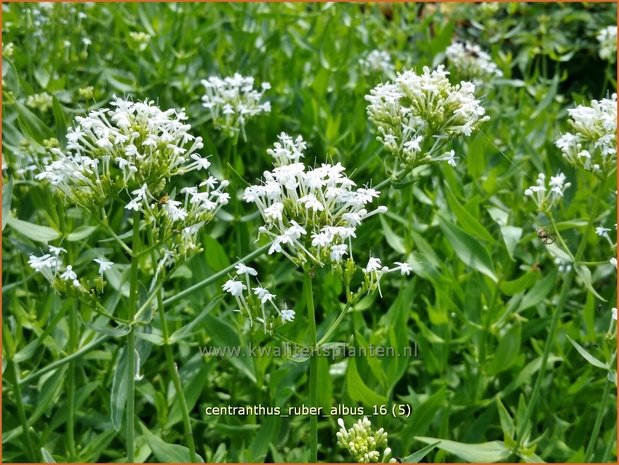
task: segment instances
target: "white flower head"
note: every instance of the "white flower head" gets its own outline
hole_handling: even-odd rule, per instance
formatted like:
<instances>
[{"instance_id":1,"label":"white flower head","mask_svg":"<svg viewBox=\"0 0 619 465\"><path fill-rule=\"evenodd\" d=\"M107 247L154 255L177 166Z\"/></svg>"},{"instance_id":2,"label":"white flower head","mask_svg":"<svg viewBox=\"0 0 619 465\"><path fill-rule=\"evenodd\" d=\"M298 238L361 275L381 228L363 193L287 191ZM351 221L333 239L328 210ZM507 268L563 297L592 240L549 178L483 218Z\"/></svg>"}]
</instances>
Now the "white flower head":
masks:
<instances>
[{"instance_id":1,"label":"white flower head","mask_svg":"<svg viewBox=\"0 0 619 465\"><path fill-rule=\"evenodd\" d=\"M230 278L222 287L222 289L230 294L235 297L239 297L243 295L243 292L248 288L240 281L235 280Z\"/></svg>"},{"instance_id":2,"label":"white flower head","mask_svg":"<svg viewBox=\"0 0 619 465\"><path fill-rule=\"evenodd\" d=\"M539 211L547 211L561 202L564 196L565 191L571 186L566 177L562 172L558 172L557 174L551 177L548 183L546 181L546 175L543 173L539 173L535 184L525 189L524 195L531 198L536 205Z\"/></svg>"},{"instance_id":3,"label":"white flower head","mask_svg":"<svg viewBox=\"0 0 619 465\"><path fill-rule=\"evenodd\" d=\"M325 164L309 169L302 161L307 145L301 136L294 138L282 132L273 147L266 152L273 158L274 167L272 171L265 171L263 183L245 188L244 201L255 203L265 223L258 231L268 236L272 241L269 253L282 253L297 264L312 262L320 266L328 262L337 263L342 261L344 255L351 255L351 241L356 235L356 229L365 219L387 210L380 207L368 213L368 207L379 195L378 191L369 187L355 188L355 183L344 174L345 168L340 164Z\"/></svg>"},{"instance_id":4,"label":"white flower head","mask_svg":"<svg viewBox=\"0 0 619 465\"><path fill-rule=\"evenodd\" d=\"M616 60L617 54L617 25L613 26L609 26L599 31L596 37L600 45L599 52L599 57L613 64Z\"/></svg>"},{"instance_id":5,"label":"white flower head","mask_svg":"<svg viewBox=\"0 0 619 465\"><path fill-rule=\"evenodd\" d=\"M99 275L103 275L105 271L111 269L114 264L114 263L108 260L104 257L98 257L100 258L95 258L93 261L97 263L99 266Z\"/></svg>"},{"instance_id":6,"label":"white flower head","mask_svg":"<svg viewBox=\"0 0 619 465\"><path fill-rule=\"evenodd\" d=\"M380 50L372 50L366 55L359 59L359 64L363 74L368 75L376 74L389 75L394 72L394 66L392 62L391 57L386 51Z\"/></svg>"},{"instance_id":7,"label":"white flower head","mask_svg":"<svg viewBox=\"0 0 619 465\"><path fill-rule=\"evenodd\" d=\"M472 80L476 83L490 82L494 77L501 77L502 73L496 64L492 61L490 56L476 44L467 41L463 43L455 40L446 50L446 56L450 64L457 73L460 78Z\"/></svg>"},{"instance_id":8,"label":"white flower head","mask_svg":"<svg viewBox=\"0 0 619 465\"><path fill-rule=\"evenodd\" d=\"M475 96L475 85L467 80L453 86L448 79L448 73L442 65L433 70L425 66L421 75L410 69L399 73L394 80L380 84L371 90L365 98L368 102L367 111L369 119L377 129L377 139L384 144L386 150L392 154L404 165L412 169L417 165L447 159L443 156L445 144L454 138L461 136L469 137L488 118L480 102Z\"/></svg>"},{"instance_id":9,"label":"white flower head","mask_svg":"<svg viewBox=\"0 0 619 465\"><path fill-rule=\"evenodd\" d=\"M242 263L238 263L235 267L237 275L246 275L257 276L257 272L254 268L247 266L246 265Z\"/></svg>"},{"instance_id":10,"label":"white flower head","mask_svg":"<svg viewBox=\"0 0 619 465\"><path fill-rule=\"evenodd\" d=\"M270 102L262 102L263 94L270 88L270 84L266 82L259 88L254 88L254 78L241 75L237 73L232 76L221 78L217 76L213 76L201 81L206 92L202 99L204 107L210 111L213 123L217 129L221 130L229 137L233 137L240 132L244 136L244 126L247 121L262 113L267 113L271 111Z\"/></svg>"},{"instance_id":11,"label":"white flower head","mask_svg":"<svg viewBox=\"0 0 619 465\"><path fill-rule=\"evenodd\" d=\"M589 171L605 174L609 174L616 168L617 160L616 156L617 148L616 134L617 130L617 95L613 94L610 98L606 98L599 101L591 100L590 106L581 105L568 110L572 131L564 134L554 143L561 151L564 158L571 164Z\"/></svg>"}]
</instances>

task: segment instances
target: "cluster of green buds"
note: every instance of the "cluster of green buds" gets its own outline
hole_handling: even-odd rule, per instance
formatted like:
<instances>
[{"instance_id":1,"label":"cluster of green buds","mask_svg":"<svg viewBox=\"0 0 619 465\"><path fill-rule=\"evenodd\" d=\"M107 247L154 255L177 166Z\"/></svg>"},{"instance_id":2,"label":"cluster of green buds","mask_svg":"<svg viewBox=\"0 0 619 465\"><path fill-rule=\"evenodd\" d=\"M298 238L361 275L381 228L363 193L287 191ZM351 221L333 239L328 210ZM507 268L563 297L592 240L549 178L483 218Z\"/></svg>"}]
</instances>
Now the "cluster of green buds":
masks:
<instances>
[{"instance_id":1,"label":"cluster of green buds","mask_svg":"<svg viewBox=\"0 0 619 465\"><path fill-rule=\"evenodd\" d=\"M346 449L357 463L393 463L397 461L391 457L391 450L388 446L388 436L382 427L374 432L371 427L371 422L365 417L356 422L350 429L346 429L343 419L339 418L338 423L340 429L336 434L338 447Z\"/></svg>"},{"instance_id":2,"label":"cluster of green buds","mask_svg":"<svg viewBox=\"0 0 619 465\"><path fill-rule=\"evenodd\" d=\"M34 94L27 97L26 101L26 105L31 108L37 110L41 113L45 113L52 107L53 103L53 97L46 92L41 92L43 93Z\"/></svg>"},{"instance_id":3,"label":"cluster of green buds","mask_svg":"<svg viewBox=\"0 0 619 465\"><path fill-rule=\"evenodd\" d=\"M369 103L367 107L368 118L378 130L378 139L395 158L397 163L411 170L418 165L441 161L454 165L456 157L454 151L446 151L446 144L456 137L469 136L488 118L480 102L475 96L475 86L472 82L463 81L453 86L448 79L448 73L442 65L433 70L425 67L420 75L411 69L398 74L394 81L380 84L371 90L365 98Z\"/></svg>"}]
</instances>

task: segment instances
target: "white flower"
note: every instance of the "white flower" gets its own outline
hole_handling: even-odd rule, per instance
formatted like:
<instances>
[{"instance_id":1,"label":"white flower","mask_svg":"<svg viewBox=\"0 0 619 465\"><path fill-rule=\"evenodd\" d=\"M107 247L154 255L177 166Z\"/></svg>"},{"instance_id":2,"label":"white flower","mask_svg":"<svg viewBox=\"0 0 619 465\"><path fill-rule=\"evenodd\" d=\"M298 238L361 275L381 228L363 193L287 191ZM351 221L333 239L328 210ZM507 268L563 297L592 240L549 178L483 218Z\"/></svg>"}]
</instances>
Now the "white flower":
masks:
<instances>
[{"instance_id":1,"label":"white flower","mask_svg":"<svg viewBox=\"0 0 619 465\"><path fill-rule=\"evenodd\" d=\"M293 321L295 316L295 311L290 309L285 308L281 310L281 317L282 323L285 323L289 321Z\"/></svg>"},{"instance_id":2,"label":"white flower","mask_svg":"<svg viewBox=\"0 0 619 465\"><path fill-rule=\"evenodd\" d=\"M73 281L77 279L77 275L76 274L73 270L71 265L67 265L66 269L65 270L60 276L60 278L64 280Z\"/></svg>"},{"instance_id":3,"label":"white flower","mask_svg":"<svg viewBox=\"0 0 619 465\"><path fill-rule=\"evenodd\" d=\"M29 264L35 271L43 273L46 271L51 271L52 273L56 273L58 268L61 264L59 257L55 255L53 256L48 253L38 257L33 254L29 256Z\"/></svg>"},{"instance_id":4,"label":"white flower","mask_svg":"<svg viewBox=\"0 0 619 465\"><path fill-rule=\"evenodd\" d=\"M607 235L610 230L611 229L601 226L597 226L595 230L597 235L601 237L603 237Z\"/></svg>"},{"instance_id":5,"label":"white flower","mask_svg":"<svg viewBox=\"0 0 619 465\"><path fill-rule=\"evenodd\" d=\"M239 275L246 275L257 276L257 272L254 268L247 266L242 263L238 263L235 267L238 276Z\"/></svg>"},{"instance_id":6,"label":"white flower","mask_svg":"<svg viewBox=\"0 0 619 465\"><path fill-rule=\"evenodd\" d=\"M114 263L108 260L104 257L100 257L93 260L98 264L99 264L99 275L103 275L105 271L111 269Z\"/></svg>"},{"instance_id":7,"label":"white flower","mask_svg":"<svg viewBox=\"0 0 619 465\"><path fill-rule=\"evenodd\" d=\"M341 261L344 255L348 253L346 244L339 244L332 246L331 249L330 257L332 261L337 262Z\"/></svg>"},{"instance_id":8,"label":"white flower","mask_svg":"<svg viewBox=\"0 0 619 465\"><path fill-rule=\"evenodd\" d=\"M374 272L380 271L382 268L381 260L378 258L374 257L370 257L365 269L365 271L369 273Z\"/></svg>"},{"instance_id":9,"label":"white flower","mask_svg":"<svg viewBox=\"0 0 619 465\"><path fill-rule=\"evenodd\" d=\"M562 200L564 193L572 184L566 181L566 177L562 172L558 172L555 176L551 176L550 181L547 186L545 173L539 173L535 185L527 187L524 192L525 196L531 197L539 211L546 211L558 204Z\"/></svg>"},{"instance_id":10,"label":"white flower","mask_svg":"<svg viewBox=\"0 0 619 465\"><path fill-rule=\"evenodd\" d=\"M617 258L613 257L609 260L609 261L611 265L615 267L616 269L617 267Z\"/></svg>"},{"instance_id":11,"label":"white flower","mask_svg":"<svg viewBox=\"0 0 619 465\"><path fill-rule=\"evenodd\" d=\"M174 176L196 169L204 169L207 162L196 153L203 147L202 139L189 134L191 126L185 123L187 117L183 110L162 110L151 101L137 102L115 97L108 107L93 110L85 117L76 117L74 127L67 132L67 150L51 149L52 159L36 177L40 180L46 180L70 199L74 204L99 206L108 199L117 197L120 191L132 192L126 206L128 210L138 211L144 202L164 192L167 182Z\"/></svg>"},{"instance_id":12,"label":"white flower","mask_svg":"<svg viewBox=\"0 0 619 465\"><path fill-rule=\"evenodd\" d=\"M395 262L396 268L394 269L400 271L401 275L409 275L412 270L412 268L408 263L402 262Z\"/></svg>"},{"instance_id":13,"label":"white flower","mask_svg":"<svg viewBox=\"0 0 619 465\"><path fill-rule=\"evenodd\" d=\"M437 154L444 153L444 145L455 137L471 135L488 118L483 107L475 96L475 84L465 81L453 86L449 81L448 74L442 65L433 70L424 66L422 75L412 70L399 73L393 82L387 82L374 87L365 98L368 102L367 111L369 119L375 126L378 132L378 140L382 142L385 148L409 168L422 164L444 159Z\"/></svg>"},{"instance_id":14,"label":"white flower","mask_svg":"<svg viewBox=\"0 0 619 465\"><path fill-rule=\"evenodd\" d=\"M596 38L600 44L599 53L600 58L601 58L612 63L616 62L617 50L617 26L609 26L599 31Z\"/></svg>"},{"instance_id":15,"label":"white flower","mask_svg":"<svg viewBox=\"0 0 619 465\"><path fill-rule=\"evenodd\" d=\"M616 160L617 144L616 140L617 122L617 95L613 94L610 99L592 100L590 106L580 105L567 111L571 118L569 122L573 132L565 133L554 143L561 151L564 158L573 165L584 168L585 170L607 174L616 168Z\"/></svg>"},{"instance_id":16,"label":"white flower","mask_svg":"<svg viewBox=\"0 0 619 465\"><path fill-rule=\"evenodd\" d=\"M66 249L65 249L61 247L57 247L50 245L49 247L49 251L55 255L57 257L61 255L62 253L66 253L67 252Z\"/></svg>"},{"instance_id":17,"label":"white flower","mask_svg":"<svg viewBox=\"0 0 619 465\"><path fill-rule=\"evenodd\" d=\"M239 297L243 295L243 292L248 288L241 282L233 279L229 279L222 287L222 289L230 294L235 297Z\"/></svg>"},{"instance_id":18,"label":"white flower","mask_svg":"<svg viewBox=\"0 0 619 465\"><path fill-rule=\"evenodd\" d=\"M229 138L240 132L244 135L244 126L247 121L262 113L270 112L270 103L261 101L266 90L270 89L270 83L265 83L258 89L254 89L254 77L246 77L237 73L232 76L223 78L213 76L201 81L205 88L206 93L202 98L203 106L211 112L212 119L216 128L222 130Z\"/></svg>"},{"instance_id":19,"label":"white flower","mask_svg":"<svg viewBox=\"0 0 619 465\"><path fill-rule=\"evenodd\" d=\"M617 308L612 308L611 311L612 318L613 320L617 320Z\"/></svg>"},{"instance_id":20,"label":"white flower","mask_svg":"<svg viewBox=\"0 0 619 465\"><path fill-rule=\"evenodd\" d=\"M262 304L273 301L275 297L275 295L270 293L267 289L260 287L254 287L253 290L254 294L259 298Z\"/></svg>"},{"instance_id":21,"label":"white flower","mask_svg":"<svg viewBox=\"0 0 619 465\"><path fill-rule=\"evenodd\" d=\"M468 79L478 82L489 81L494 78L502 76L502 72L499 70L497 65L492 61L490 56L477 45L467 41L466 43L455 41L446 50L446 56L450 63L461 78Z\"/></svg>"},{"instance_id":22,"label":"white flower","mask_svg":"<svg viewBox=\"0 0 619 465\"><path fill-rule=\"evenodd\" d=\"M356 236L356 228L367 218L387 210L382 206L368 213L365 207L380 195L376 189L365 187L355 189L355 183L344 174L345 168L339 163L334 165L323 164L312 169L300 161L304 157L305 141L299 136L294 139L283 132L268 153L273 159L274 169L264 173L264 180L262 184L249 186L244 192L243 199L256 205L262 216L265 225L259 228L259 234L266 234L272 241L269 254L280 253L299 264L311 261L321 266L328 262L339 262L345 253L350 253L350 240Z\"/></svg>"},{"instance_id":23,"label":"white flower","mask_svg":"<svg viewBox=\"0 0 619 465\"><path fill-rule=\"evenodd\" d=\"M384 74L389 75L395 70L390 56L386 51L378 50L373 50L365 56L359 59L359 64L363 73L367 75L374 74Z\"/></svg>"}]
</instances>

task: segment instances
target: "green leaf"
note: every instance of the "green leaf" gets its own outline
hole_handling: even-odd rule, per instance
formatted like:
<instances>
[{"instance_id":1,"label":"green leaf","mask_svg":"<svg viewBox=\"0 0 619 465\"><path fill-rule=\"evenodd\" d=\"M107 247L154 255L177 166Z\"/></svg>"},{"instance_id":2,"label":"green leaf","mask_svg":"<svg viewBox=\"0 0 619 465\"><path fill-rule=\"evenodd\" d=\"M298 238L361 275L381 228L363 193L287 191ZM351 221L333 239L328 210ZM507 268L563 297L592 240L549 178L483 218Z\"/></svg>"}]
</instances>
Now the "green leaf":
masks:
<instances>
[{"instance_id":1,"label":"green leaf","mask_svg":"<svg viewBox=\"0 0 619 465\"><path fill-rule=\"evenodd\" d=\"M465 232L446 219L443 215L439 214L439 224L447 239L462 262L491 278L494 282L498 282L492 261L488 252L480 243Z\"/></svg>"},{"instance_id":2,"label":"green leaf","mask_svg":"<svg viewBox=\"0 0 619 465\"><path fill-rule=\"evenodd\" d=\"M467 233L491 244L495 244L496 240L495 239L482 224L461 205L449 187L446 190L446 197L451 210L454 213L459 224Z\"/></svg>"},{"instance_id":3,"label":"green leaf","mask_svg":"<svg viewBox=\"0 0 619 465\"><path fill-rule=\"evenodd\" d=\"M514 324L500 340L495 352L494 356L489 364L487 370L490 375L495 375L511 367L520 353L521 333L521 328L520 324Z\"/></svg>"},{"instance_id":4,"label":"green leaf","mask_svg":"<svg viewBox=\"0 0 619 465\"><path fill-rule=\"evenodd\" d=\"M50 452L48 452L45 448L41 448L40 451L41 451L42 459L43 463L56 463L55 459L53 457Z\"/></svg>"},{"instance_id":5,"label":"green leaf","mask_svg":"<svg viewBox=\"0 0 619 465\"><path fill-rule=\"evenodd\" d=\"M2 194L2 230L4 231L10 215L10 211L12 198L13 182L13 178L9 177L8 183L3 185Z\"/></svg>"},{"instance_id":6,"label":"green leaf","mask_svg":"<svg viewBox=\"0 0 619 465\"><path fill-rule=\"evenodd\" d=\"M382 216L380 216L380 219L385 239L392 249L400 254L406 254L406 248L404 245L403 239L395 233Z\"/></svg>"},{"instance_id":7,"label":"green leaf","mask_svg":"<svg viewBox=\"0 0 619 465\"><path fill-rule=\"evenodd\" d=\"M431 423L437 416L437 412L445 405L445 401L447 394L446 388L444 386L429 397L419 406L414 409L410 424L406 429L406 435L416 435L425 433L428 429Z\"/></svg>"},{"instance_id":8,"label":"green leaf","mask_svg":"<svg viewBox=\"0 0 619 465\"><path fill-rule=\"evenodd\" d=\"M418 463L430 452L437 447L440 442L441 441L437 441L437 442L430 444L426 446L414 453L400 460L403 463Z\"/></svg>"},{"instance_id":9,"label":"green leaf","mask_svg":"<svg viewBox=\"0 0 619 465\"><path fill-rule=\"evenodd\" d=\"M505 407L498 396L496 402L502 429L505 437L513 440L515 432L515 426L513 420Z\"/></svg>"},{"instance_id":10,"label":"green leaf","mask_svg":"<svg viewBox=\"0 0 619 465\"><path fill-rule=\"evenodd\" d=\"M117 431L119 431L122 424L123 416L127 398L128 378L128 369L126 351L123 347L118 358L112 384L112 388L110 397L111 407L111 421L113 428Z\"/></svg>"},{"instance_id":11,"label":"green leaf","mask_svg":"<svg viewBox=\"0 0 619 465\"><path fill-rule=\"evenodd\" d=\"M606 299L601 296L595 289L592 284L592 278L591 273L588 267L583 265L578 264L574 265L574 269L578 275L581 279L586 288L598 299L606 303Z\"/></svg>"},{"instance_id":12,"label":"green leaf","mask_svg":"<svg viewBox=\"0 0 619 465\"><path fill-rule=\"evenodd\" d=\"M513 255L516 247L523 233L523 229L519 227L506 225L499 227L508 253L511 259L513 260Z\"/></svg>"},{"instance_id":13,"label":"green leaf","mask_svg":"<svg viewBox=\"0 0 619 465\"><path fill-rule=\"evenodd\" d=\"M180 445L167 443L153 434L141 423L141 428L143 432L146 442L157 460L163 463L191 463L189 450L188 448ZM196 453L196 460L200 463L204 463L204 460Z\"/></svg>"},{"instance_id":14,"label":"green leaf","mask_svg":"<svg viewBox=\"0 0 619 465\"><path fill-rule=\"evenodd\" d=\"M44 140L52 137L53 135L47 124L46 124L26 107L26 106L16 101L15 105L18 115L19 115L18 120L23 131L35 141L42 145Z\"/></svg>"},{"instance_id":15,"label":"green leaf","mask_svg":"<svg viewBox=\"0 0 619 465\"><path fill-rule=\"evenodd\" d=\"M50 227L35 224L18 219L9 213L7 222L13 229L30 239L36 242L41 242L46 243L57 239L60 237L60 233Z\"/></svg>"},{"instance_id":16,"label":"green leaf","mask_svg":"<svg viewBox=\"0 0 619 465\"><path fill-rule=\"evenodd\" d=\"M567 337L570 342L576 349L585 360L594 366L605 370L609 370L609 366L598 359L592 355L578 343L568 336Z\"/></svg>"},{"instance_id":17,"label":"green leaf","mask_svg":"<svg viewBox=\"0 0 619 465\"><path fill-rule=\"evenodd\" d=\"M536 283L534 287L530 291L526 293L519 305L517 311L521 311L531 307L536 306L544 300L554 287L557 276L556 267L546 276Z\"/></svg>"},{"instance_id":18,"label":"green leaf","mask_svg":"<svg viewBox=\"0 0 619 465\"><path fill-rule=\"evenodd\" d=\"M387 398L378 394L368 387L358 373L356 364L356 360L354 357L349 359L346 376L346 382L347 390L351 398L352 399L365 405L370 408L377 405L387 405Z\"/></svg>"},{"instance_id":19,"label":"green leaf","mask_svg":"<svg viewBox=\"0 0 619 465\"><path fill-rule=\"evenodd\" d=\"M496 441L474 444L469 444L429 437L414 437L416 439L429 444L439 441L437 447L458 457L468 462L489 463L499 462L508 458L510 454L509 450L502 441Z\"/></svg>"},{"instance_id":20,"label":"green leaf","mask_svg":"<svg viewBox=\"0 0 619 465\"><path fill-rule=\"evenodd\" d=\"M71 242L79 241L84 239L90 236L98 228L95 226L86 226L84 225L77 228L67 235L67 240Z\"/></svg>"},{"instance_id":21,"label":"green leaf","mask_svg":"<svg viewBox=\"0 0 619 465\"><path fill-rule=\"evenodd\" d=\"M182 327L177 330L170 336L169 343L172 344L187 337L191 334L195 327L201 324L202 322L212 310L216 306L220 303L224 296L223 294L211 300L204 310L201 311L199 315L194 318L192 318L188 324Z\"/></svg>"},{"instance_id":22,"label":"green leaf","mask_svg":"<svg viewBox=\"0 0 619 465\"><path fill-rule=\"evenodd\" d=\"M533 271L528 271L518 278L514 280L508 281L504 281L500 283L500 288L503 293L509 296L513 296L528 289L532 286L538 281L540 277L540 273Z\"/></svg>"}]
</instances>

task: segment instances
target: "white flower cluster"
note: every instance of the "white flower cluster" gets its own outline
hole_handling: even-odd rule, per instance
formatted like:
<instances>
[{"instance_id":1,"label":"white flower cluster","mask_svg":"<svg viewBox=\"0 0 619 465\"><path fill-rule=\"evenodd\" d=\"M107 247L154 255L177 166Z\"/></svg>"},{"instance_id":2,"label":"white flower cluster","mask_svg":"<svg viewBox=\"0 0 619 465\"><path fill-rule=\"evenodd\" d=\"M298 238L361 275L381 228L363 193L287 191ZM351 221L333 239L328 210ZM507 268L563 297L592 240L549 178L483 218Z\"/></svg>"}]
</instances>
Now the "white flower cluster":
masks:
<instances>
[{"instance_id":1,"label":"white flower cluster","mask_svg":"<svg viewBox=\"0 0 619 465\"><path fill-rule=\"evenodd\" d=\"M563 199L564 193L572 184L566 181L566 177L562 172L558 172L555 176L551 176L549 183L546 182L546 175L543 173L539 173L536 182L536 184L525 189L524 194L532 199L539 211L547 211L559 203Z\"/></svg>"},{"instance_id":2,"label":"white flower cluster","mask_svg":"<svg viewBox=\"0 0 619 465\"><path fill-rule=\"evenodd\" d=\"M194 170L207 171L210 165L208 160L197 153L203 146L201 138L192 136L189 131L192 127L184 122L187 118L183 111L169 110L163 111L151 102L135 102L115 97L110 107L90 112L87 117L78 117L76 126L68 131L66 153L58 148L50 148L54 159L35 177L40 180L47 180L72 202L86 207L101 206L112 198L122 201L128 211L139 211L157 239L168 241L173 249L182 256L197 251L196 236L200 228L214 217L220 207L228 202L229 196L224 190L229 182L210 176L197 187L186 187L180 190L184 200L178 200L167 194L167 186L172 177Z\"/></svg>"},{"instance_id":3,"label":"white flower cluster","mask_svg":"<svg viewBox=\"0 0 619 465\"><path fill-rule=\"evenodd\" d=\"M169 110L163 111L150 101L136 102L114 97L110 107L92 111L85 117L77 117L75 126L67 132L67 153L57 148L50 149L54 158L36 178L48 180L75 203L87 205L100 202L127 189L135 190L146 184L153 195L163 192L167 182L172 176L183 174L194 169L208 169L209 161L195 153L203 147L201 137L194 138L189 132L192 127L184 122L187 118L184 111Z\"/></svg>"},{"instance_id":4,"label":"white flower cluster","mask_svg":"<svg viewBox=\"0 0 619 465\"><path fill-rule=\"evenodd\" d=\"M385 213L388 208L381 206L369 212L366 208L380 193L369 187L354 189L355 183L344 174L345 169L339 162L335 165L325 164L309 170L301 160L307 145L301 136L294 139L283 132L268 154L273 157L275 169L264 172L264 184L247 187L244 193L244 201L255 203L261 214L265 224L259 231L273 240L269 253L280 252L297 264L302 265L309 261L321 266L328 262L340 262L346 256L350 256L351 239L356 237L356 228L366 219L378 213Z\"/></svg>"},{"instance_id":5,"label":"white flower cluster","mask_svg":"<svg viewBox=\"0 0 619 465\"><path fill-rule=\"evenodd\" d=\"M598 32L597 39L600 45L599 52L599 57L613 64L616 60L617 54L617 26L608 26Z\"/></svg>"},{"instance_id":6,"label":"white flower cluster","mask_svg":"<svg viewBox=\"0 0 619 465\"><path fill-rule=\"evenodd\" d=\"M371 427L371 422L365 417L356 422L350 429L346 429L343 419L338 418L338 424L341 428L336 434L338 446L349 451L355 462L360 463L395 463L395 459L390 459L391 450L388 446L388 436L382 427L374 432ZM382 455L379 451L379 448L383 450Z\"/></svg>"},{"instance_id":7,"label":"white flower cluster","mask_svg":"<svg viewBox=\"0 0 619 465\"><path fill-rule=\"evenodd\" d=\"M271 108L269 101L262 102L263 94L272 86L267 82L263 82L258 90L254 88L254 77L245 77L236 72L233 76L223 78L212 76L201 82L207 92L202 98L203 106L210 111L214 126L225 133L227 137L236 137L240 132L245 139L244 124L250 119L262 113L270 112Z\"/></svg>"},{"instance_id":8,"label":"white flower cluster","mask_svg":"<svg viewBox=\"0 0 619 465\"><path fill-rule=\"evenodd\" d=\"M616 138L617 126L617 95L613 94L610 99L592 100L590 106L580 105L567 111L571 118L569 122L574 131L565 133L554 143L562 152L563 156L572 164L590 171L607 174L616 169L616 162L617 142Z\"/></svg>"},{"instance_id":9,"label":"white flower cluster","mask_svg":"<svg viewBox=\"0 0 619 465\"><path fill-rule=\"evenodd\" d=\"M359 60L359 64L364 75L381 74L389 75L395 70L390 55L386 51L378 50L373 50Z\"/></svg>"},{"instance_id":10,"label":"white flower cluster","mask_svg":"<svg viewBox=\"0 0 619 465\"><path fill-rule=\"evenodd\" d=\"M468 41L464 43L455 40L445 51L447 58L459 77L472 80L477 83L487 82L496 77L502 77L502 72L492 60L489 54L482 50L479 45L472 43Z\"/></svg>"},{"instance_id":11,"label":"white flower cluster","mask_svg":"<svg viewBox=\"0 0 619 465\"><path fill-rule=\"evenodd\" d=\"M72 265L63 265L62 255L68 252L64 248L49 245L48 252L41 256L37 256L33 254L30 255L28 262L31 268L40 273L60 291L66 291L71 287L84 293L86 289L73 269ZM112 267L115 264L104 257L100 257L92 260L99 265L99 274L103 277L103 273Z\"/></svg>"},{"instance_id":12,"label":"white flower cluster","mask_svg":"<svg viewBox=\"0 0 619 465\"><path fill-rule=\"evenodd\" d=\"M393 82L379 84L364 97L369 103L367 110L369 119L378 129L378 140L405 166L412 168L420 164L446 159L443 146L451 139L458 136L469 136L488 118L483 107L475 96L475 84L465 81L453 86L449 81L448 73L442 65L433 70L424 66L422 75L410 70L399 73Z\"/></svg>"},{"instance_id":13,"label":"white flower cluster","mask_svg":"<svg viewBox=\"0 0 619 465\"><path fill-rule=\"evenodd\" d=\"M247 266L240 262L236 267L236 276L228 280L222 287L223 290L234 297L237 302L239 312L248 314L250 325L252 325L254 318L264 325L265 332L271 332L278 324L282 325L286 323L294 320L295 314L294 310L288 309L284 304L284 308L280 310L274 301L276 296L260 285L260 283L257 278L258 273L254 268ZM266 307L274 309L279 317L279 321L271 316ZM258 286L253 286L250 277L254 278L258 282Z\"/></svg>"}]
</instances>

